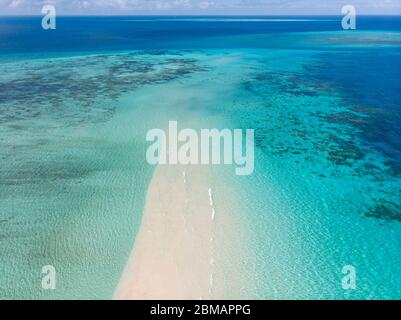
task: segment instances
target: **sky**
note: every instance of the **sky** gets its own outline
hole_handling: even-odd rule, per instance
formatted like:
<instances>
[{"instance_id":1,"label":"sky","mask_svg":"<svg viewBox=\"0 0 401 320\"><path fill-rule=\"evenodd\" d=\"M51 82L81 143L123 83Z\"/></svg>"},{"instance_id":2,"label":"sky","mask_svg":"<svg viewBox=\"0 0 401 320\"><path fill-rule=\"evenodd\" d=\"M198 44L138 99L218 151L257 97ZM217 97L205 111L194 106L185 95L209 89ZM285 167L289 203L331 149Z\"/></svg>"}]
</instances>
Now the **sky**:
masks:
<instances>
[{"instance_id":1,"label":"sky","mask_svg":"<svg viewBox=\"0 0 401 320\"><path fill-rule=\"evenodd\" d=\"M144 15L148 14L161 15L239 15L243 14L256 15L290 15L315 14L340 15L342 6L347 4L354 5L358 14L396 14L401 15L401 0L0 0L0 15L40 15L42 7L46 4L54 5L59 15Z\"/></svg>"}]
</instances>

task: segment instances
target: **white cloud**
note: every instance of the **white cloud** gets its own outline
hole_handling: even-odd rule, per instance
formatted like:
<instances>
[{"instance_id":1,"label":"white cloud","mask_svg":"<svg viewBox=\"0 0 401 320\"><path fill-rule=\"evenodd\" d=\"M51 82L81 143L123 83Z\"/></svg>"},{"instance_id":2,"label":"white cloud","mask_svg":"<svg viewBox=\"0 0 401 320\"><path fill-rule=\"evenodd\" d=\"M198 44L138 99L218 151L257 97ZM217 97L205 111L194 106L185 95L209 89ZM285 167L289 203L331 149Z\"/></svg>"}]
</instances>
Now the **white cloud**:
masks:
<instances>
[{"instance_id":1,"label":"white cloud","mask_svg":"<svg viewBox=\"0 0 401 320\"><path fill-rule=\"evenodd\" d=\"M113 14L117 13L130 14L141 11L152 13L152 11L169 11L173 13L186 12L194 13L205 10L229 14L238 14L250 12L261 14L306 14L309 12L313 13L340 14L344 0L324 0L320 1L312 0L51 0L0 0L0 8L2 8L2 12L9 13L23 12L28 13L40 12L40 8L47 3L51 3L56 6L59 12L69 13L73 12L84 14L86 9L92 14L100 13L103 14ZM391 13L401 13L401 0L352 0L352 3L360 13L374 13L379 14L384 12Z\"/></svg>"},{"instance_id":2,"label":"white cloud","mask_svg":"<svg viewBox=\"0 0 401 320\"><path fill-rule=\"evenodd\" d=\"M208 9L209 7L209 2L205 1L203 1L198 4L199 8L204 9Z\"/></svg>"},{"instance_id":3,"label":"white cloud","mask_svg":"<svg viewBox=\"0 0 401 320\"><path fill-rule=\"evenodd\" d=\"M23 0L12 0L10 4L9 5L10 8L16 8L22 5L22 3L23 5L25 1Z\"/></svg>"}]
</instances>

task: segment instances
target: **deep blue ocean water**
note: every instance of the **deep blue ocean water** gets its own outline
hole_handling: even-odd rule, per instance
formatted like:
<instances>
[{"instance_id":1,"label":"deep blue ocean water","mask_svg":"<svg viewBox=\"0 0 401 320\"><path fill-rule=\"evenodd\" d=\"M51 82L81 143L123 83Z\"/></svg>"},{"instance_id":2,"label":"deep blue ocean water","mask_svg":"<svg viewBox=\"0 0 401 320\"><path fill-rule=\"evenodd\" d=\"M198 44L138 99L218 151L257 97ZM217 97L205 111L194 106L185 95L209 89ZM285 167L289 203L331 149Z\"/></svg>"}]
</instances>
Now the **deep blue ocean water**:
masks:
<instances>
[{"instance_id":1,"label":"deep blue ocean water","mask_svg":"<svg viewBox=\"0 0 401 320\"><path fill-rule=\"evenodd\" d=\"M270 16L262 17L208 17L159 17L58 17L57 22L57 30L52 32L44 32L41 28L41 17L0 17L1 40L0 45L1 53L20 53L77 51L120 50L179 49L247 48L269 48L276 45L281 46L292 47L291 43L284 43L275 44L273 36L273 42L259 41L254 41L253 37L234 39L229 36L247 35L276 34L291 32L319 32L340 31L342 17L335 16L291 17ZM401 31L401 18L397 16L388 16L376 17L362 16L357 19L357 29L367 31ZM253 22L248 19L270 19L270 21L261 21ZM232 18L234 21L224 21ZM247 21L235 21L237 19ZM292 19L296 21L284 21Z\"/></svg>"}]
</instances>

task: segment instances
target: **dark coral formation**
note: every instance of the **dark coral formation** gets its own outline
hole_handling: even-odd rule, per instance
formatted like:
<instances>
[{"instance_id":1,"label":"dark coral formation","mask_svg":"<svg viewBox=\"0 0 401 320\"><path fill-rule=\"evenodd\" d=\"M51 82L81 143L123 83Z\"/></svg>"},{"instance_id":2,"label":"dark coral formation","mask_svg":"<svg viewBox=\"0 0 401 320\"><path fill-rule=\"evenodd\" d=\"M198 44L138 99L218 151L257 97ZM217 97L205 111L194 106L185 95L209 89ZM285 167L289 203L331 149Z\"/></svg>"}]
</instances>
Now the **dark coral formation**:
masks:
<instances>
[{"instance_id":1,"label":"dark coral formation","mask_svg":"<svg viewBox=\"0 0 401 320\"><path fill-rule=\"evenodd\" d=\"M161 56L157 52L153 54L130 53L117 55L102 55L79 57L64 59L39 60L34 63L5 64L0 70L5 74L17 71L17 77L12 79L0 80L0 123L7 123L12 121L37 118L41 113L50 111L64 117L66 121L78 122L83 119L106 119L114 113L114 104L96 104L97 98L114 100L126 92L148 84L161 83L185 76L193 72L204 70L192 59L184 58L180 55L171 55L166 58ZM70 102L68 108L64 107L66 102ZM76 109L71 109L71 103Z\"/></svg>"},{"instance_id":2,"label":"dark coral formation","mask_svg":"<svg viewBox=\"0 0 401 320\"><path fill-rule=\"evenodd\" d=\"M401 207L397 205L394 203L387 201L382 201L377 204L368 210L365 214L366 217L372 218L383 219L381 220L391 221L393 220L401 222Z\"/></svg>"}]
</instances>

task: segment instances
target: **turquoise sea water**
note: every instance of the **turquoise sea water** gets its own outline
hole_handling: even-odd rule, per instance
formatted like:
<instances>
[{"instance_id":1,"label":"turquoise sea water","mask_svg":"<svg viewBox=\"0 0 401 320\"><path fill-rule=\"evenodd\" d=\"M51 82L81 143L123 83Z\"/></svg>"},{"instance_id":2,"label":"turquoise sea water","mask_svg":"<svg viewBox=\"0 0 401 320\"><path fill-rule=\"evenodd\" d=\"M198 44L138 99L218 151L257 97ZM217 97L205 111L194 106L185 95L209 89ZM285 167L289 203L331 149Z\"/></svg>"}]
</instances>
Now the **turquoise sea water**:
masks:
<instances>
[{"instance_id":1,"label":"turquoise sea water","mask_svg":"<svg viewBox=\"0 0 401 320\"><path fill-rule=\"evenodd\" d=\"M223 127L255 129L256 145L255 174L240 178L219 168L212 184L216 194L223 193L226 185L235 186L235 197L241 205L233 211L241 223L246 239L246 256L226 256L226 265L239 266L243 284L240 292L227 290L227 298L400 299L401 292L401 25L399 17L362 17L357 31L342 31L339 17L308 17L254 20L247 18L170 19L134 18L62 18L55 33L42 31L34 18L0 18L0 25L0 237L0 298L111 298L132 247L139 226L147 188L154 169L146 164L146 130L165 126L168 120L177 120L184 126L195 119ZM41 289L41 267L49 264L57 267L57 290L51 291ZM357 290L346 291L341 288L341 268L353 264L357 272Z\"/></svg>"}]
</instances>

